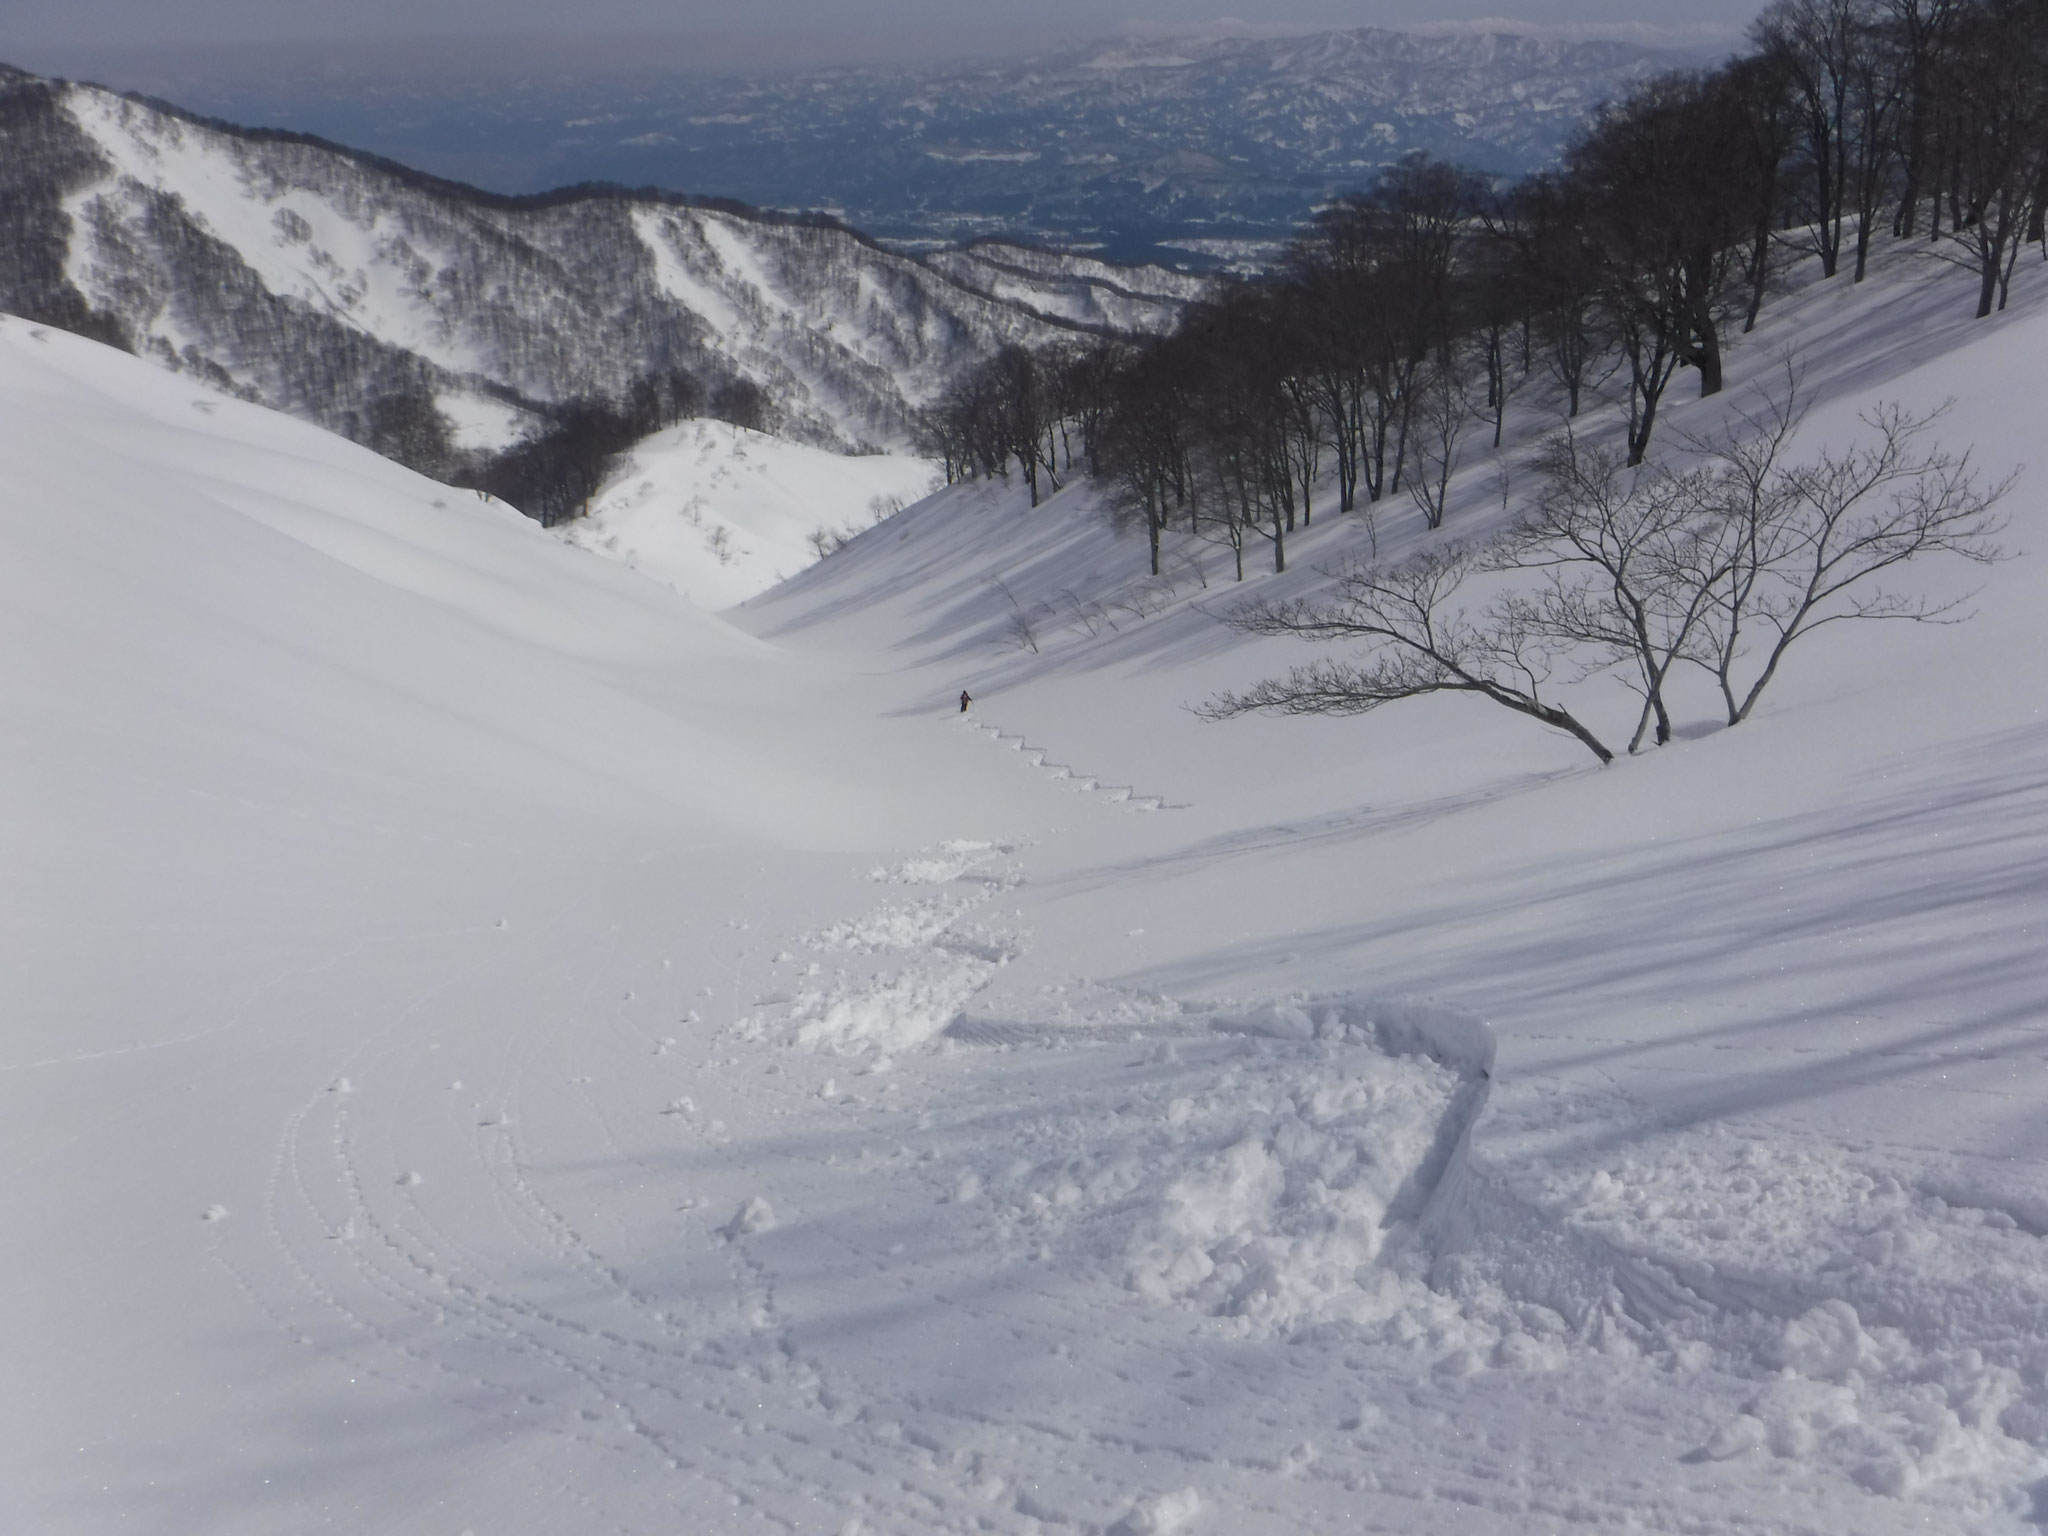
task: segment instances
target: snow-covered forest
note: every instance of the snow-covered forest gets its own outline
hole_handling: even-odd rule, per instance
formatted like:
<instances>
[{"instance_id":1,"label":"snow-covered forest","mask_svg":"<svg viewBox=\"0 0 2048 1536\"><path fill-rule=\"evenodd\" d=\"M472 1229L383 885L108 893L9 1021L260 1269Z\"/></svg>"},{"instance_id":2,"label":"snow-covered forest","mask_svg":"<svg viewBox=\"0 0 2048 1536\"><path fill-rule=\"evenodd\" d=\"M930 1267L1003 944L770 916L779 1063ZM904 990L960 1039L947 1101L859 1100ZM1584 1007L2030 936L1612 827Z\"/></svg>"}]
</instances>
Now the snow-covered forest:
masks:
<instances>
[{"instance_id":1,"label":"snow-covered forest","mask_svg":"<svg viewBox=\"0 0 2048 1536\"><path fill-rule=\"evenodd\" d=\"M155 246L199 231L141 173L78 157L66 204L14 183L11 284L44 312L0 317L0 684L12 898L0 907L0 1529L40 1533L697 1531L835 1536L1685 1532L2026 1535L2048 1518L2048 587L2034 379L2048 334L2048 77L2035 13L2004 0L1790 0L1726 68L1648 81L1592 119L1558 171L1509 188L1408 159L1312 223L1273 272L1208 294L1009 246L899 270L990 321L968 344L938 321L886 407L931 455L841 455L761 429L859 417L829 383L874 336L822 298L590 389L491 391L492 349L436 360L438 287L288 293L351 226L378 274L392 228L339 194L323 231L254 147L86 88L11 81L0 106L58 162L82 111L148 144L208 225L261 210L264 312L365 337L405 315L440 447L532 448L585 407L604 446L559 528L258 397L293 361L149 282ZM1045 266L1068 302L1144 308L1149 340L1004 297ZM658 292L697 282L642 231L604 248ZM682 204L617 217L736 242L726 215ZM829 314L840 330L779 373L757 360ZM759 251L855 237L767 220ZM455 200L464 241L514 213ZM95 218L103 266L60 256Z\"/></svg>"},{"instance_id":2,"label":"snow-covered forest","mask_svg":"<svg viewBox=\"0 0 2048 1536\"><path fill-rule=\"evenodd\" d=\"M1322 208L1270 270L1201 294L1166 335L1011 343L963 375L923 413L921 441L952 477L1021 472L1029 486L1072 469L1078 439L1089 475L1114 480L1128 509L1152 530L1205 527L1241 557L1247 544L1269 550L1274 570L1285 570L1287 536L1313 519L1319 484L1334 482L1337 512L1375 514L1383 499L1412 500L1434 527L1445 521L1449 482L1472 454L1577 418L1588 399L1612 392L1625 403L1624 467L1644 464L1666 396L1689 369L1703 397L1723 390L1725 351L1809 262L1824 280L1845 269L1864 282L1874 250L1890 244L1971 274L1980 318L2004 307L2022 251L2048 247L2048 31L2030 8L1984 0L1853 4L1843 0L1779 0L1751 26L1751 49L1712 69L1658 74L1602 106L1566 147L1561 167L1508 184L1418 153L1382 171L1372 186ZM1780 391L1779 409L1793 409L1796 377Z\"/></svg>"}]
</instances>

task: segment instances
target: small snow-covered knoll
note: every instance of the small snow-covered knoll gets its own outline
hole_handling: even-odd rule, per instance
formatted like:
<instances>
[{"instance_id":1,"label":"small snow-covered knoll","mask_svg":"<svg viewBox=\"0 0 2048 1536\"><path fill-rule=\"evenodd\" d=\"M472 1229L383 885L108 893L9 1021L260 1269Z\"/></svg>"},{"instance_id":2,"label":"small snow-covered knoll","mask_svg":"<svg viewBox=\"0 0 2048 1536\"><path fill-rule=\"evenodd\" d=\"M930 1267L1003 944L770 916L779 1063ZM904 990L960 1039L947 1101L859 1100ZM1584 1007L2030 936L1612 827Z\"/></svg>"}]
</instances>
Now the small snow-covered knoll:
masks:
<instances>
[{"instance_id":1,"label":"small snow-covered knoll","mask_svg":"<svg viewBox=\"0 0 2048 1536\"><path fill-rule=\"evenodd\" d=\"M938 475L930 461L899 455L845 456L709 419L684 422L639 442L593 498L590 513L555 530L570 543L615 558L708 609L719 609L753 596L814 562L823 554L931 491Z\"/></svg>"}]
</instances>

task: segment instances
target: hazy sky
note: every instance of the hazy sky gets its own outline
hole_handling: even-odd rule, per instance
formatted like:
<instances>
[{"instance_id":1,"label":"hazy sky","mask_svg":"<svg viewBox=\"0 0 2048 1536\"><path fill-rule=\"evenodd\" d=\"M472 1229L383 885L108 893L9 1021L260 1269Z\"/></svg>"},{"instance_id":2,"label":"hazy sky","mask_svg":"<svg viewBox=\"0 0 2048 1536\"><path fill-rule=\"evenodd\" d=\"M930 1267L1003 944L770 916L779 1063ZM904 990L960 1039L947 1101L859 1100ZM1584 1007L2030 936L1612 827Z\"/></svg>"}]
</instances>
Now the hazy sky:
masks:
<instances>
[{"instance_id":1,"label":"hazy sky","mask_svg":"<svg viewBox=\"0 0 2048 1536\"><path fill-rule=\"evenodd\" d=\"M887 0L0 0L0 59L45 70L82 72L97 62L157 53L207 56L222 49L333 44L357 62L386 56L399 64L415 40L473 40L481 50L525 52L539 39L580 37L579 62L642 60L723 66L808 65L844 58L999 51L1103 33L1129 22L1177 24L1213 21L1233 0ZM1533 22L1738 30L1761 0L1510 0L1515 18ZM1260 23L1311 26L1397 25L1500 15L1504 0L1264 0L1252 13Z\"/></svg>"}]
</instances>

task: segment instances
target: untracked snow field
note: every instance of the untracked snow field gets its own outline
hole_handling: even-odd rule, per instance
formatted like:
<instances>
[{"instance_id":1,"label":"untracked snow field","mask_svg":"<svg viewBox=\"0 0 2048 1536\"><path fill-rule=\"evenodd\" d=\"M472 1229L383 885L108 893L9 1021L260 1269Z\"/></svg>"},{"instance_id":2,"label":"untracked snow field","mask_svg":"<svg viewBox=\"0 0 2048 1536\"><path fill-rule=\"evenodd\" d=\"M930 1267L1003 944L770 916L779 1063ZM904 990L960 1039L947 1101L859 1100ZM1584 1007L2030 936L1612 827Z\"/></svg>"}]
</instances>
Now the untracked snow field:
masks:
<instances>
[{"instance_id":1,"label":"untracked snow field","mask_svg":"<svg viewBox=\"0 0 2048 1536\"><path fill-rule=\"evenodd\" d=\"M87 342L0 320L6 852L15 879L0 918L0 1531L1186 1534L2005 1533L2048 1521L2048 517L2023 469L2002 565L1925 576L1970 601L1968 624L1823 632L1736 730L1687 695L1674 745L1600 770L1575 743L1479 702L1440 698L1354 720L1201 722L1185 707L1306 656L1215 622L1236 596L1221 550L1179 545L1159 582L1081 484L1034 510L1001 483L944 491L723 617L473 497ZM1953 282L1891 269L1789 298L1735 354L1729 396L1675 407L1671 431L1707 429L1801 349L1810 446L1850 442L1872 401L1954 402L1941 433L1999 475L2034 453L2048 289L2034 273L2000 321L1973 324ZM1309 592L1367 530L1325 511L1262 591ZM1601 677L1572 686L1573 705L1625 739L1634 700ZM1475 461L1451 516L1472 530L1501 515L1492 466ZM1384 553L1423 537L1405 505L1379 520Z\"/></svg>"},{"instance_id":2,"label":"untracked snow field","mask_svg":"<svg viewBox=\"0 0 2048 1536\"><path fill-rule=\"evenodd\" d=\"M823 553L928 494L941 479L933 462L904 455L880 454L850 457L714 420L683 421L639 443L593 498L588 514L556 529L569 543L615 558L706 609L723 608L752 597L815 562Z\"/></svg>"}]
</instances>

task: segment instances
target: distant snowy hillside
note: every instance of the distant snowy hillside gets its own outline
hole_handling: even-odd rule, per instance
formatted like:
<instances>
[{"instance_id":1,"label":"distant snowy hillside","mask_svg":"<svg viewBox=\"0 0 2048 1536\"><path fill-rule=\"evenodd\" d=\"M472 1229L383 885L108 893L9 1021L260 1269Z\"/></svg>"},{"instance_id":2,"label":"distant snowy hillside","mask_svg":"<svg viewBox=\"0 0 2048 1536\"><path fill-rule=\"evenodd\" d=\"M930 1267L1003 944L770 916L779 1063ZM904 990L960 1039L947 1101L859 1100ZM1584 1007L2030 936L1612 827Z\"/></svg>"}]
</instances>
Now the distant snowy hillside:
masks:
<instances>
[{"instance_id":1,"label":"distant snowy hillside","mask_svg":"<svg viewBox=\"0 0 2048 1536\"><path fill-rule=\"evenodd\" d=\"M1165 330L1187 304L1203 295L1207 280L1158 265L1121 266L1084 255L996 240L985 240L929 252L926 263L978 292L1078 324L1136 333Z\"/></svg>"},{"instance_id":2,"label":"distant snowy hillside","mask_svg":"<svg viewBox=\"0 0 2048 1536\"><path fill-rule=\"evenodd\" d=\"M909 412L960 367L1006 342L1038 343L1082 325L1164 326L1175 306L1129 298L1107 305L1072 302L1092 287L1066 278L968 285L826 221L793 220L668 197L582 189L522 200L490 196L311 140L231 129L87 86L58 85L0 72L0 185L11 195L11 249L0 261L0 306L124 342L165 365L355 436L375 399L409 392L434 394L473 447L501 443L525 431L530 408L594 394L619 399L637 379L682 367L712 385L741 378L764 386L789 435L835 448L906 443Z\"/></svg>"},{"instance_id":3,"label":"distant snowy hillside","mask_svg":"<svg viewBox=\"0 0 2048 1536\"><path fill-rule=\"evenodd\" d=\"M719 609L751 597L811 564L825 551L929 493L939 476L930 461L898 456L841 456L719 422L697 421L678 425L638 444L608 484L593 498L589 514L556 529L568 542L615 558L706 608Z\"/></svg>"}]
</instances>

